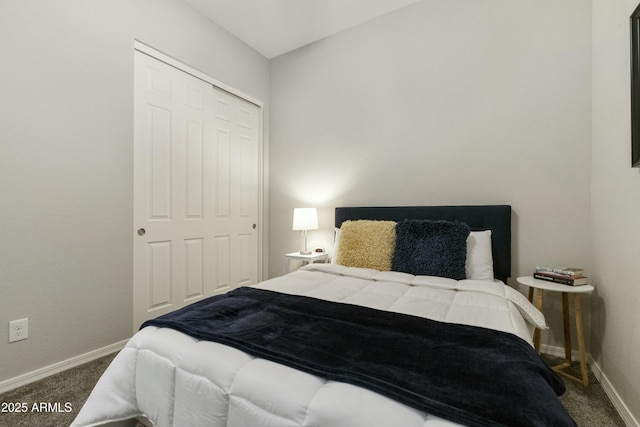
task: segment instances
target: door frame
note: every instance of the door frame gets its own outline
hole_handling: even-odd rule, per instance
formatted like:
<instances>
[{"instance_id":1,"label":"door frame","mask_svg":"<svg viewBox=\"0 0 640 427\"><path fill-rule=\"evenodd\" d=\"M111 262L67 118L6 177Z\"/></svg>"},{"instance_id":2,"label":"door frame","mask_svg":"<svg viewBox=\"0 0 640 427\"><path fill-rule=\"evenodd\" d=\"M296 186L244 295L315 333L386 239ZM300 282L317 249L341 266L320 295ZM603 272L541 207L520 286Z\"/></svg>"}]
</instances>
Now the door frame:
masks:
<instances>
[{"instance_id":1,"label":"door frame","mask_svg":"<svg viewBox=\"0 0 640 427\"><path fill-rule=\"evenodd\" d=\"M265 206L266 182L265 175L267 170L265 165L264 122L264 102L242 92L222 82L151 47L137 40L134 40L134 50L143 53L180 70L235 96L253 104L259 107L258 144L258 161L259 165L258 176L258 207L257 230L257 282L261 282L266 276L264 258L266 252L264 247L266 234L265 225ZM135 237L136 228L134 223L132 229L132 235Z\"/></svg>"}]
</instances>

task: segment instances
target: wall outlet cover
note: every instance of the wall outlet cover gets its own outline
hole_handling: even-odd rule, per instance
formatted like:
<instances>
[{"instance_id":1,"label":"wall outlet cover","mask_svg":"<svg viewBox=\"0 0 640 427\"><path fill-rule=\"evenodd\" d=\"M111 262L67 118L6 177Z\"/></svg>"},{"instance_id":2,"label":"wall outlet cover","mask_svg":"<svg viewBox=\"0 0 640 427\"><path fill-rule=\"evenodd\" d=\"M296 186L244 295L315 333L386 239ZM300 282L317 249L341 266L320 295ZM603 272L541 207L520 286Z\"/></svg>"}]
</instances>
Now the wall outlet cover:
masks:
<instances>
[{"instance_id":1,"label":"wall outlet cover","mask_svg":"<svg viewBox=\"0 0 640 427\"><path fill-rule=\"evenodd\" d=\"M23 319L15 320L9 322L9 343L18 341L23 340L28 338L28 317Z\"/></svg>"}]
</instances>

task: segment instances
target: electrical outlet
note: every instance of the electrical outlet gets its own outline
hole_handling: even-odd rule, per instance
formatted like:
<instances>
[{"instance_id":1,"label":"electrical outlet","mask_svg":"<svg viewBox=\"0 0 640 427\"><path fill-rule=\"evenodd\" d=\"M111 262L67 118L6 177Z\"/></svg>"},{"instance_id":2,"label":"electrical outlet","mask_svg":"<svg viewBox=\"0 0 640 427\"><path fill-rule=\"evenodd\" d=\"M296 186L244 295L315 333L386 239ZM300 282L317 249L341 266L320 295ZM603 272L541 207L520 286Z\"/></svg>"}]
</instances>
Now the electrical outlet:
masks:
<instances>
[{"instance_id":1,"label":"electrical outlet","mask_svg":"<svg viewBox=\"0 0 640 427\"><path fill-rule=\"evenodd\" d=\"M9 322L9 343L13 342L23 340L28 338L28 317L23 319L15 320Z\"/></svg>"}]
</instances>

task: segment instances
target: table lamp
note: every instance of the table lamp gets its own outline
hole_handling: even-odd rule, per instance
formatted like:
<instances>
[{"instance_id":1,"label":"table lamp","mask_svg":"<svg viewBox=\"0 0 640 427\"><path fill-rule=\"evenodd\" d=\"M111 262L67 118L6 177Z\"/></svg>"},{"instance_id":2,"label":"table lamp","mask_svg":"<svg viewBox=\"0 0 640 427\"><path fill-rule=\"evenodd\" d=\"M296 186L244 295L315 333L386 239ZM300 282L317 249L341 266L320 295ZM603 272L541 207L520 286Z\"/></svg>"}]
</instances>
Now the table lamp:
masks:
<instances>
[{"instance_id":1,"label":"table lamp","mask_svg":"<svg viewBox=\"0 0 640 427\"><path fill-rule=\"evenodd\" d=\"M293 225L292 229L295 231L301 230L304 238L304 249L300 251L300 254L304 255L308 255L312 253L307 248L307 230L313 230L318 229L318 225L317 212L316 208L294 208L293 219Z\"/></svg>"}]
</instances>

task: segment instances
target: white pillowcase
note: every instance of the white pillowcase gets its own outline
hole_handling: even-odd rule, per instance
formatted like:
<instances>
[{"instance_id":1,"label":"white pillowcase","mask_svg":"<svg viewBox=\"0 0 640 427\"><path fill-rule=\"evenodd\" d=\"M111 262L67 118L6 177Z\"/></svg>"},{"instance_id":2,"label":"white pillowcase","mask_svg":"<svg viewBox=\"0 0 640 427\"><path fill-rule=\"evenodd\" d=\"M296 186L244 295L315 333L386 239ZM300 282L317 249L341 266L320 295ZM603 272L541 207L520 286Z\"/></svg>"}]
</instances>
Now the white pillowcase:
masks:
<instances>
[{"instance_id":1,"label":"white pillowcase","mask_svg":"<svg viewBox=\"0 0 640 427\"><path fill-rule=\"evenodd\" d=\"M334 264L336 263L337 254L339 249L339 245L340 239L341 229L337 227L334 227L334 242L333 251L331 255L331 263Z\"/></svg>"},{"instance_id":2,"label":"white pillowcase","mask_svg":"<svg viewBox=\"0 0 640 427\"><path fill-rule=\"evenodd\" d=\"M494 280L493 264L491 242L491 230L483 231L472 231L469 235L467 242L466 274L468 279L489 280Z\"/></svg>"}]
</instances>

